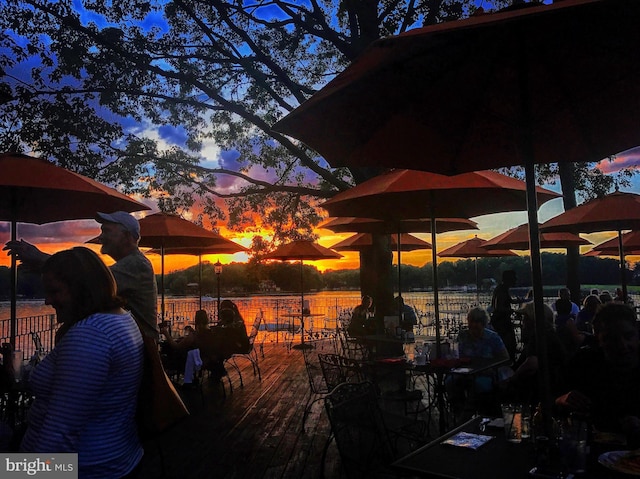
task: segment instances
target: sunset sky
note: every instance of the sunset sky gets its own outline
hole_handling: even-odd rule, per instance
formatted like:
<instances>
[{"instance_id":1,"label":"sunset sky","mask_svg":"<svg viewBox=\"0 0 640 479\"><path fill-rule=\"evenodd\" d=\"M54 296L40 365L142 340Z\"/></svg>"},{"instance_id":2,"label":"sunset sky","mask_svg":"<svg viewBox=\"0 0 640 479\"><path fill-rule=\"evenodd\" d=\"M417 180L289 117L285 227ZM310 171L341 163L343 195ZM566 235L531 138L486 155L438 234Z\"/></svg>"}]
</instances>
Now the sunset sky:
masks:
<instances>
[{"instance_id":1,"label":"sunset sky","mask_svg":"<svg viewBox=\"0 0 640 479\"><path fill-rule=\"evenodd\" d=\"M89 239L98 235L100 231L99 224L92 220L59 222L45 225L18 224L17 237L38 245L42 250L51 253L74 246L81 245ZM474 218L480 229L439 234L437 238L437 250L440 251L477 234L480 238L489 239L507 230L527 221L526 211L488 215ZM351 269L359 267L359 256L357 252L341 252L344 258L338 260L327 260L307 263L313 264L321 270L332 269ZM197 264L197 256L167 255L165 259L165 273ZM619 156L613 164L604 161L607 173L614 171L620 166L640 165L640 149ZM420 266L431 261L431 250L421 250L402 254L402 263ZM539 211L539 220L543 222L562 212L562 199L555 199L544 204ZM351 234L337 234L325 229L318 229L319 243L328 248ZM231 255L211 255L203 256L203 261L220 262L224 264L232 262L245 262L248 257L246 253L238 253ZM222 226L219 231L223 236L244 246L249 247L254 233L243 233L231 232ZM595 244L599 243L614 236L614 232L582 235ZM0 223L0 242L4 243L10 239L9 223ZM149 258L153 264L156 272L160 274L160 256L156 254L148 254ZM145 215L157 211L157 206L144 199L154 210L135 215L140 218ZM7 255L3 253L0 257L0 265L8 266L10 262ZM231 162L220 154L218 163L228 168ZM640 193L640 180L635 180L632 188L626 190ZM416 236L431 242L430 234L416 234ZM229 178L227 187L230 191L235 188L234 181ZM547 185L549 189L558 191L558 185ZM87 245L95 250L99 252L99 245ZM110 265L113 261L108 256L103 258ZM583 247L581 251L586 252L591 247ZM521 250L520 254L528 254Z\"/></svg>"},{"instance_id":2,"label":"sunset sky","mask_svg":"<svg viewBox=\"0 0 640 479\"><path fill-rule=\"evenodd\" d=\"M99 224L93 220L63 222L40 226L25 224L18 225L17 237L38 245L43 250L50 253L78 245L99 234ZM440 251L475 235L484 239L489 239L509 229L527 222L526 211L490 215L474 218L480 229L439 234L437 240L437 250ZM121 122L125 128L140 137L157 140L159 150L186 146L188 133L184 127L166 125L158 126L145 119L118 118L112 120ZM243 165L237 162L238 152L221 150L211 139L204 139L200 157L204 159L201 166L238 171ZM321 269L350 269L359 267L359 256L357 252L342 252L343 259L309 262ZM601 169L606 173L613 172L622 167L640 165L640 147L619 155L613 163L602 161ZM197 256L166 255L164 271L168 272L197 264ZM28 83L36 58L32 58L7 71L17 81ZM231 175L220 175L216 189L221 193L237 192L241 188L243 180ZM420 266L431 261L431 250L402 253L402 263ZM556 199L544 204L539 211L539 219L542 223L563 211L561 199ZM219 234L248 248L255 233L242 233L227 231L223 224ZM320 245L330 247L351 234L336 234L328 230L321 229L317 231ZM246 253L237 253L233 255L205 255L202 260L214 262L219 260L223 263L244 262L248 257ZM269 181L276 173L262 170L258 167L253 167L246 173L254 178ZM596 244L612 237L614 232L582 236ZM10 239L9 224L0 222L0 243L4 243ZM156 271L160 273L160 255L150 254L149 258L152 262ZM135 215L139 217L158 211L157 205L150 200L143 199L153 210ZM633 186L625 190L640 194L640 179L635 179ZM0 255L0 266L8 266L11 260L3 251ZM99 22L100 18L91 13L85 20ZM431 242L430 234L416 234L416 236ZM164 23L160 17L150 17L147 21ZM550 189L558 191L560 185L544 185ZM100 245L87 245L98 251ZM109 265L114 261L105 256L105 260ZM583 247L583 252L591 248ZM520 254L529 254L524 250Z\"/></svg>"}]
</instances>

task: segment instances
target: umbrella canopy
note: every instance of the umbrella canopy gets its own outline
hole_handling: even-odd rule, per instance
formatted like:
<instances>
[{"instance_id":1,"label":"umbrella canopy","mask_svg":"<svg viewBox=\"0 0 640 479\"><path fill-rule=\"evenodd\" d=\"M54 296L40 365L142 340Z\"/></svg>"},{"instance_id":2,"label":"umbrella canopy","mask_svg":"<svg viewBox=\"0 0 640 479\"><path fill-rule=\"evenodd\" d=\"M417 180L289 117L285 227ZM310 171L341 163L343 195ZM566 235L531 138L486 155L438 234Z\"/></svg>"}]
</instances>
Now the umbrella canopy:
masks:
<instances>
[{"instance_id":1,"label":"umbrella canopy","mask_svg":"<svg viewBox=\"0 0 640 479\"><path fill-rule=\"evenodd\" d=\"M275 259L284 261L291 260L310 260L337 259L342 257L342 255L311 241L305 240L298 240L280 246L272 252L264 256L264 259Z\"/></svg>"},{"instance_id":2,"label":"umbrella canopy","mask_svg":"<svg viewBox=\"0 0 640 479\"><path fill-rule=\"evenodd\" d=\"M297 137L321 153L332 166L357 166L408 167L447 174L512 165L524 165L526 173L531 262L537 342L539 350L541 397L546 418L552 416L544 328L542 277L535 185L534 163L596 161L640 144L637 126L640 122L640 55L636 54L640 40L640 3L623 0L566 0L549 5L529 4L464 20L435 25L375 41L361 56L317 94L274 126L276 130ZM551 433L551 422L547 421L545 431Z\"/></svg>"},{"instance_id":3,"label":"umbrella canopy","mask_svg":"<svg viewBox=\"0 0 640 479\"><path fill-rule=\"evenodd\" d=\"M372 240L370 234L363 233L359 233L350 237L335 244L330 248L339 251L361 251L371 247L372 245ZM406 252L424 249L430 249L431 245L427 242L407 233L402 233L400 236L400 240L399 244L395 236L390 236L391 240L391 245L396 249Z\"/></svg>"},{"instance_id":4,"label":"umbrella canopy","mask_svg":"<svg viewBox=\"0 0 640 479\"><path fill-rule=\"evenodd\" d=\"M405 219L429 217L432 224L436 224L436 229L432 229L431 236L433 265L434 303L434 314L436 326L436 350L440 354L440 332L436 244L437 217L462 218L515 210L525 210L527 206L527 186L520 180L491 171L471 172L453 176L410 170L392 170L364 182L335 196L321 205L333 216L356 216L397 221ZM534 198L541 203L560 196L552 191L537 187Z\"/></svg>"},{"instance_id":5,"label":"umbrella canopy","mask_svg":"<svg viewBox=\"0 0 640 479\"><path fill-rule=\"evenodd\" d=\"M382 234L415 233L431 233L431 219L385 220L380 220L369 218L347 217L338 217L336 218L330 218L324 223L319 225L319 228L325 228L337 233L348 232ZM461 230L478 229L477 223L471 220L462 218L437 218L436 225L436 232L440 233Z\"/></svg>"},{"instance_id":6,"label":"umbrella canopy","mask_svg":"<svg viewBox=\"0 0 640 479\"><path fill-rule=\"evenodd\" d=\"M438 256L443 257L466 258L491 257L512 256L516 256L516 253L507 249L503 249L489 250L484 247L487 241L476 236L474 238L461 242L438 253Z\"/></svg>"},{"instance_id":7,"label":"umbrella canopy","mask_svg":"<svg viewBox=\"0 0 640 479\"><path fill-rule=\"evenodd\" d=\"M560 232L567 231L577 233L590 233L606 231L635 230L640 230L640 195L633 193L616 191L616 192L586 202L547 221L540 226L540 230L544 232Z\"/></svg>"},{"instance_id":8,"label":"umbrella canopy","mask_svg":"<svg viewBox=\"0 0 640 479\"><path fill-rule=\"evenodd\" d=\"M139 221L140 225L140 237L139 246L155 248L159 248L161 253L161 312L163 320L165 315L164 261L164 256L166 248L191 247L212 247L220 245L224 247L232 247L239 246L217 234L180 217L160 212L147 216Z\"/></svg>"},{"instance_id":9,"label":"umbrella canopy","mask_svg":"<svg viewBox=\"0 0 640 479\"><path fill-rule=\"evenodd\" d=\"M273 129L299 139L323 155L332 166L382 166L419 169L421 163L430 171L447 174L525 164L530 153L538 162L595 161L638 145L637 126L640 122L640 89L637 84L640 64L637 48L640 43L640 3L623 0L565 0L551 5L532 4L523 7L425 27L375 41L339 75L308 100L274 125ZM525 132L530 132L530 146L524 146Z\"/></svg>"},{"instance_id":10,"label":"umbrella canopy","mask_svg":"<svg viewBox=\"0 0 640 479\"><path fill-rule=\"evenodd\" d=\"M478 257L485 257L515 256L517 254L507 249L490 250L483 248L487 241L476 236L474 238L461 242L438 253L438 257L472 258L474 258L475 273L476 279L476 301L479 306L479 293L480 287L478 269Z\"/></svg>"},{"instance_id":11,"label":"umbrella canopy","mask_svg":"<svg viewBox=\"0 0 640 479\"><path fill-rule=\"evenodd\" d=\"M622 240L622 230L640 230L640 195L632 193L616 191L616 192L586 202L549 220L539 227L542 232L556 232L561 231L591 233L605 231L618 231L618 248L620 261L621 283L624 298L627 298L627 282L624 258L625 250Z\"/></svg>"},{"instance_id":12,"label":"umbrella canopy","mask_svg":"<svg viewBox=\"0 0 640 479\"><path fill-rule=\"evenodd\" d=\"M405 170L400 169L384 173L336 195L321 205L332 216L352 216L391 220L413 219L426 217L431 218L468 218L493 213L527 209L526 186L523 181L492 171L482 171L466 173L454 176L447 176L423 171ZM561 196L552 191L537 186L536 195L539 204Z\"/></svg>"},{"instance_id":13,"label":"umbrella canopy","mask_svg":"<svg viewBox=\"0 0 640 479\"><path fill-rule=\"evenodd\" d=\"M628 233L624 233L622 236L622 242L624 250L626 254L637 254L640 250L640 231L633 231ZM615 255L619 255L619 238L616 237L592 247L592 251L597 251Z\"/></svg>"},{"instance_id":14,"label":"umbrella canopy","mask_svg":"<svg viewBox=\"0 0 640 479\"><path fill-rule=\"evenodd\" d=\"M182 247L164 248L164 254L180 254L185 255L198 256L199 276L199 309L202 309L202 255L221 254L231 254L242 251L247 251L247 248L230 240L225 240L226 242L217 244L210 246ZM158 254L163 254L162 249L154 248L147 251L145 253Z\"/></svg>"},{"instance_id":15,"label":"umbrella canopy","mask_svg":"<svg viewBox=\"0 0 640 479\"><path fill-rule=\"evenodd\" d=\"M97 211L105 212L124 211L131 212L151 209L149 207L117 191L94 180L58 166L46 160L16 153L5 153L0 155L0 220L39 224L65 220L94 218Z\"/></svg>"},{"instance_id":16,"label":"umbrella canopy","mask_svg":"<svg viewBox=\"0 0 640 479\"><path fill-rule=\"evenodd\" d=\"M16 153L5 153L0 155L0 221L9 221L11 225L11 242L17 239L17 222L41 224L65 220L94 218L97 211L107 212L122 211L130 212L151 209L145 205L134 200L112 188L106 186L86 177L57 166L46 160ZM17 331L16 306L17 284L17 270L15 256L11 256L11 288L10 295L11 305L10 320L11 324L10 341L14 347Z\"/></svg>"},{"instance_id":17,"label":"umbrella canopy","mask_svg":"<svg viewBox=\"0 0 640 479\"><path fill-rule=\"evenodd\" d=\"M300 311L301 325L301 343L295 347L299 349L304 349L309 346L304 344L304 297L303 274L303 260L339 259L342 255L309 240L298 240L285 244L281 245L272 252L264 256L264 259L282 260L283 261L296 260L300 262L301 305Z\"/></svg>"},{"instance_id":18,"label":"umbrella canopy","mask_svg":"<svg viewBox=\"0 0 640 479\"><path fill-rule=\"evenodd\" d=\"M401 250L397 248L398 242L397 238L401 233L418 232L432 233L432 224L435 224L435 232L440 233L452 231L472 229L477 229L477 223L471 220L463 218L437 218L437 221L432 223L431 219L420 218L416 219L402 219L388 218L384 220L380 220L369 218L347 217L339 217L330 219L319 227L329 229L335 232L350 232L384 234L392 234L396 235L395 241L398 260L398 293L402 295L401 256Z\"/></svg>"},{"instance_id":19,"label":"umbrella canopy","mask_svg":"<svg viewBox=\"0 0 640 479\"><path fill-rule=\"evenodd\" d=\"M509 230L485 242L484 247L488 250L510 249L521 250L528 250L530 238L529 233L529 225L526 223ZM540 233L540 244L541 248L565 248L571 246L578 246L592 244L587 240L582 238L576 234L564 232L565 233Z\"/></svg>"}]
</instances>

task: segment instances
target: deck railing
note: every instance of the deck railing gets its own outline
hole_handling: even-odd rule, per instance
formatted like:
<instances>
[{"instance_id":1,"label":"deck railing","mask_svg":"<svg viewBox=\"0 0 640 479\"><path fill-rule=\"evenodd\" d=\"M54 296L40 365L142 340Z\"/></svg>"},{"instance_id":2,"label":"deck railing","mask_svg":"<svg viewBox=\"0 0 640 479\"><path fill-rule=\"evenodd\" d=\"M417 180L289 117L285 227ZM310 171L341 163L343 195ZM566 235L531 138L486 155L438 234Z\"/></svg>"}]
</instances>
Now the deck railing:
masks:
<instances>
[{"instance_id":1,"label":"deck railing","mask_svg":"<svg viewBox=\"0 0 640 479\"><path fill-rule=\"evenodd\" d=\"M248 328L258 314L263 318L257 342L283 342L286 334L298 330L299 322L297 318L287 316L300 311L300 298L295 296L279 297L255 297L230 298L237 304ZM311 312L321 315L305 319L305 329L310 332L336 328L337 318L349 314L352 309L361 302L358 292L352 295L328 296L308 296ZM16 350L22 351L24 358L29 358L35 350L31 333L38 333L45 351L50 351L54 344L54 337L57 326L55 313L19 318L16 340ZM477 304L476 293L443 292L439 293L440 317L443 337L453 338L465 323L466 316L465 312L472 306ZM173 301L169 299L165 304L165 321L171 322L173 332L180 334L185 326L193 323L194 316L200 305L196 298L191 301L186 300ZM434 307L432 294L421 292L402 293L405 303L413 307L418 315L418 328L424 328L427 334L433 330ZM0 343L9 342L10 334L10 319L0 319ZM212 322L217 320L217 300L202 302ZM491 294L484 293L479 296L479 305L485 308L490 304ZM552 304L556 297L545 298L545 303ZM640 295L631 298L637 305L640 301Z\"/></svg>"}]
</instances>

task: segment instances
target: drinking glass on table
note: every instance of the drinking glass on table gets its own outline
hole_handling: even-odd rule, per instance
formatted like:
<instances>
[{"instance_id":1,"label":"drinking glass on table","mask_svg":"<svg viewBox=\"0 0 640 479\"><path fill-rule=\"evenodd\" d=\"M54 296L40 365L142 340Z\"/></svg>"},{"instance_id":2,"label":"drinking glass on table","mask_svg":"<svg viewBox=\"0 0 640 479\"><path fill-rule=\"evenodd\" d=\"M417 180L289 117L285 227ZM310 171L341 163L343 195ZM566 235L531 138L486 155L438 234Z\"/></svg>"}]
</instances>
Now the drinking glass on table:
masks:
<instances>
[{"instance_id":1,"label":"drinking glass on table","mask_svg":"<svg viewBox=\"0 0 640 479\"><path fill-rule=\"evenodd\" d=\"M519 404L502 404L501 406L504 424L505 437L508 442L515 443L520 443L522 440L522 406Z\"/></svg>"}]
</instances>

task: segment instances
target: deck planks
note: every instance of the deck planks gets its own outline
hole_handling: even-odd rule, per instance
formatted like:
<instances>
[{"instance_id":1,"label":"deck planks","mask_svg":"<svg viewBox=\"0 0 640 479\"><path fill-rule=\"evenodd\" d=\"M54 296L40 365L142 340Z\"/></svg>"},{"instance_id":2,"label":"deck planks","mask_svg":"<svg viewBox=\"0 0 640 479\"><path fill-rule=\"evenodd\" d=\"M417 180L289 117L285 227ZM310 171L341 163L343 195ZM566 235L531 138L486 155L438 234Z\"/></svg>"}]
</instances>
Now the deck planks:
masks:
<instances>
[{"instance_id":1,"label":"deck planks","mask_svg":"<svg viewBox=\"0 0 640 479\"><path fill-rule=\"evenodd\" d=\"M241 388L237 372L228 367L233 385L233 393L226 384L226 400L223 396L220 385L204 379L203 396L199 390L180 391L192 414L189 418L154 441L145 444L145 456L141 464L140 479L173 478L177 479L202 478L230 479L261 478L277 479L284 478L320 478L322 451L331 430L321 401L316 402L307 418L305 430L302 429L302 418L309 393L309 386L302 353L296 350L287 351L283 344L264 344L265 357L259 359L262 381L253 375L249 361L239 361L244 383ZM325 465L325 478L344 478L335 444L330 444Z\"/></svg>"}]
</instances>

